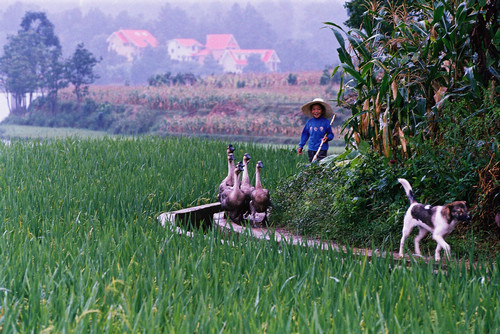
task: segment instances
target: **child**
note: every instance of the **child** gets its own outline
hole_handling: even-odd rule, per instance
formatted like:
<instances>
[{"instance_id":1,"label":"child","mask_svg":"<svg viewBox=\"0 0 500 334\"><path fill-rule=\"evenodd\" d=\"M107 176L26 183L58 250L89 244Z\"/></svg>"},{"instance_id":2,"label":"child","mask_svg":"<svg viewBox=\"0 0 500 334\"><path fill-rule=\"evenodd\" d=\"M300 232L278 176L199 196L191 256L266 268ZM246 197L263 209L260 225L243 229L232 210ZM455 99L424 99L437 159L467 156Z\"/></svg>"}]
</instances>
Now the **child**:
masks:
<instances>
[{"instance_id":1,"label":"child","mask_svg":"<svg viewBox=\"0 0 500 334\"><path fill-rule=\"evenodd\" d=\"M328 149L328 141L331 141L334 137L329 118L333 117L333 111L332 107L320 98L317 98L312 101L302 106L301 111L307 116L311 117L306 123L302 132L297 151L298 154L302 154L304 146L309 139L308 148L308 157L310 163L313 159L321 144L321 149L317 157L318 161L326 157Z\"/></svg>"}]
</instances>

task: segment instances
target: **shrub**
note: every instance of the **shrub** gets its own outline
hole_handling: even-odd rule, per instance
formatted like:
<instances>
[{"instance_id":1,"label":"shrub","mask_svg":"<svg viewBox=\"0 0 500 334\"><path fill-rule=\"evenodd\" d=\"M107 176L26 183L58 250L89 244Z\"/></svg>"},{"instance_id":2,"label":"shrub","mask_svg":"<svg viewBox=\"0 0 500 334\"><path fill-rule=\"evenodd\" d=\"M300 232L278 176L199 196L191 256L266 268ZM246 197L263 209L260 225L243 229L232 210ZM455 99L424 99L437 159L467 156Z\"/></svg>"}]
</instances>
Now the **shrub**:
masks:
<instances>
[{"instance_id":1,"label":"shrub","mask_svg":"<svg viewBox=\"0 0 500 334\"><path fill-rule=\"evenodd\" d=\"M295 74L290 73L287 77L287 83L292 86L297 85L297 75Z\"/></svg>"},{"instance_id":2,"label":"shrub","mask_svg":"<svg viewBox=\"0 0 500 334\"><path fill-rule=\"evenodd\" d=\"M373 240L377 243L383 242L387 236L399 231L401 226L396 223L401 219L406 202L406 198L400 188L396 180L398 176L397 167L387 165L388 161L374 154L360 155L356 150L344 154L332 160L327 164L319 164L307 165L296 175L287 180L279 187L276 206L279 219L286 227L301 233L338 241L358 246L365 245Z\"/></svg>"}]
</instances>

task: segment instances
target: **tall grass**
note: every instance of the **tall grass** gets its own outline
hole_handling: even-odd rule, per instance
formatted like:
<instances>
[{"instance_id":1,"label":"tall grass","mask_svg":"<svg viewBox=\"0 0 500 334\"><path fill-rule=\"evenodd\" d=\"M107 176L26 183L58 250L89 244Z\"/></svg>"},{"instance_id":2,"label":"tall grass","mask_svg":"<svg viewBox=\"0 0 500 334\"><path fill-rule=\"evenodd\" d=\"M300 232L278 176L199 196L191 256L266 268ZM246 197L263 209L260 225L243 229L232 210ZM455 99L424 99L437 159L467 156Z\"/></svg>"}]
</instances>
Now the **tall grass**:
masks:
<instances>
[{"instance_id":1,"label":"tall grass","mask_svg":"<svg viewBox=\"0 0 500 334\"><path fill-rule=\"evenodd\" d=\"M200 232L191 237L178 235L156 223L156 216L161 212L214 201L216 188L226 172L225 142L185 138L73 139L16 142L0 146L0 329L4 332L66 332L89 333L144 332L191 333L195 332L260 333L294 332L307 333L334 332L402 332L412 330L424 332L493 332L500 326L498 257L496 263L480 261L480 265L470 270L463 265L450 264L446 271L435 271L433 264L417 263L402 267L389 258L366 258L330 251L255 240L245 235L220 243L223 236L216 231ZM298 167L298 156L288 149L258 145L234 143L237 157L248 151L254 160L264 161L263 183L272 190Z\"/></svg>"}]
</instances>

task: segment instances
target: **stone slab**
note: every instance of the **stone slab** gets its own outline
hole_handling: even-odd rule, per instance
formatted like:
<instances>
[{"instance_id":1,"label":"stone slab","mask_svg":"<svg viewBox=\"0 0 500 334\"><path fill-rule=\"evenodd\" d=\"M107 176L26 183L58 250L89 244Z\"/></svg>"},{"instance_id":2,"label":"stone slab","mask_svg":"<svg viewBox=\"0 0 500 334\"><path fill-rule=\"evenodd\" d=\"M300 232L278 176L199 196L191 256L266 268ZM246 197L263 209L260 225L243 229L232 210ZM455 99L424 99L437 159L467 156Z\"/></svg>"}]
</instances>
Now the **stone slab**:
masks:
<instances>
[{"instance_id":1,"label":"stone slab","mask_svg":"<svg viewBox=\"0 0 500 334\"><path fill-rule=\"evenodd\" d=\"M194 227L211 227L214 214L221 211L221 206L220 202L213 203L197 206L192 207L175 211L167 212L160 214L157 218L158 222L163 226L164 226L168 223L176 226L181 225L190 225Z\"/></svg>"}]
</instances>

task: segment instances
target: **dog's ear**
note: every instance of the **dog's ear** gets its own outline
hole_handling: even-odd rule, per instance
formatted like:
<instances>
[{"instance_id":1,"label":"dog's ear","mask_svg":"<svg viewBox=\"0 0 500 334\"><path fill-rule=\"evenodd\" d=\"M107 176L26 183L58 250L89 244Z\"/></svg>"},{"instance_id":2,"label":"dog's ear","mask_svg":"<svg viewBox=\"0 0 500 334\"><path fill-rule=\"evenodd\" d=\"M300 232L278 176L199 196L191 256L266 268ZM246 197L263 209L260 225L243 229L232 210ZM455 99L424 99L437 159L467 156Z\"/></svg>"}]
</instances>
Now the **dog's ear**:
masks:
<instances>
[{"instance_id":1,"label":"dog's ear","mask_svg":"<svg viewBox=\"0 0 500 334\"><path fill-rule=\"evenodd\" d=\"M462 210L467 211L467 208L466 201L457 201L450 204L453 205L457 208L461 208Z\"/></svg>"},{"instance_id":2,"label":"dog's ear","mask_svg":"<svg viewBox=\"0 0 500 334\"><path fill-rule=\"evenodd\" d=\"M451 208L452 204L447 204L445 205L444 205L442 210L441 212L443 216L447 221L451 220Z\"/></svg>"}]
</instances>

